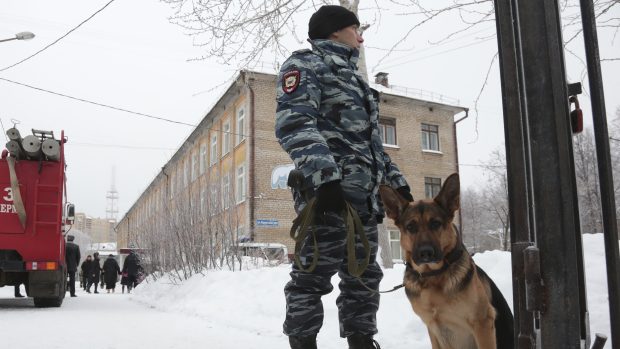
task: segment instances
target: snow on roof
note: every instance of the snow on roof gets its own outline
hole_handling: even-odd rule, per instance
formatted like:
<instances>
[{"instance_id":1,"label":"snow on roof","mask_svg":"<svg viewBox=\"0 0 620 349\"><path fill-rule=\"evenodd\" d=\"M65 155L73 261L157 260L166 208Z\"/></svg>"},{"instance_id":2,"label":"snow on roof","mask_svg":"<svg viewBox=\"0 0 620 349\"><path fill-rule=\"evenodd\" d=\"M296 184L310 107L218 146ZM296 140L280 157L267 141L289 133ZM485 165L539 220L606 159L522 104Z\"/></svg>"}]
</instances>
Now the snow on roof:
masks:
<instances>
[{"instance_id":1,"label":"snow on roof","mask_svg":"<svg viewBox=\"0 0 620 349\"><path fill-rule=\"evenodd\" d=\"M460 108L464 108L459 106L460 102L458 99L450 97L434 92L420 89L394 85L387 87L383 85L372 82L369 82L370 87L382 93L421 100L450 106Z\"/></svg>"}]
</instances>

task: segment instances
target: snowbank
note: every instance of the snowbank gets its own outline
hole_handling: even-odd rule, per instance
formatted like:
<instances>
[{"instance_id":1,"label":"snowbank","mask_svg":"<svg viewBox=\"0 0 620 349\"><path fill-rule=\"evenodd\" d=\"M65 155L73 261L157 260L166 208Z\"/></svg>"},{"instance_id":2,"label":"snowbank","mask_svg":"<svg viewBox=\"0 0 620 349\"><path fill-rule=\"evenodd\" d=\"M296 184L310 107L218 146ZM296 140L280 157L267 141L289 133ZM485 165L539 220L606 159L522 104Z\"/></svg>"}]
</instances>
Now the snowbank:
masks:
<instances>
[{"instance_id":1,"label":"snowbank","mask_svg":"<svg viewBox=\"0 0 620 349\"><path fill-rule=\"evenodd\" d=\"M236 347L263 348L257 343L269 343L270 348L287 348L287 338L281 333L285 309L283 287L289 278L288 274L290 266L282 265L277 267L232 272L228 271L212 271L205 275L195 276L178 286L164 280L142 285L136 289L134 299L165 312L183 313L219 327L230 329L232 333L255 334L256 341L249 343L237 342ZM376 338L385 348L430 347L425 327L412 311L402 289L393 293L382 295L380 310L378 314L379 333ZM602 234L583 235L588 300L592 333L600 332L610 334L603 240ZM512 306L511 275L511 262L509 252L489 251L474 256L475 261L492 277ZM318 339L320 348L341 348L346 346L345 340L339 338L338 332L337 309L335 303L337 291L324 297L325 321ZM397 265L392 269L387 269L381 285L382 290L389 289L402 282L404 265ZM332 280L336 291L339 278L335 276ZM221 348L228 348L228 343L220 343Z\"/></svg>"}]
</instances>

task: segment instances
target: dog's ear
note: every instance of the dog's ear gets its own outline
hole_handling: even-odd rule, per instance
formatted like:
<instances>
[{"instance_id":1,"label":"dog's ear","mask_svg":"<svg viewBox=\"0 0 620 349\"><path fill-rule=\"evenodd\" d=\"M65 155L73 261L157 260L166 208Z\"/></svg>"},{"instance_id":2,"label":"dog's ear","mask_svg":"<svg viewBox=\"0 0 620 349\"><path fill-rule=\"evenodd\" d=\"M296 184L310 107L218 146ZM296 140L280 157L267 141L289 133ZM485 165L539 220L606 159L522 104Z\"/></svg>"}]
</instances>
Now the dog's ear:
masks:
<instances>
[{"instance_id":1,"label":"dog's ear","mask_svg":"<svg viewBox=\"0 0 620 349\"><path fill-rule=\"evenodd\" d=\"M409 203L409 201L401 196L396 190L387 185L380 185L379 189L379 193L382 201L384 205L387 216L393 220L397 220L399 215L403 210Z\"/></svg>"},{"instance_id":2,"label":"dog's ear","mask_svg":"<svg viewBox=\"0 0 620 349\"><path fill-rule=\"evenodd\" d=\"M454 173L447 178L444 183L438 195L433 199L436 203L450 213L450 215L454 215L454 212L459 209L460 205L460 181L458 173Z\"/></svg>"}]
</instances>

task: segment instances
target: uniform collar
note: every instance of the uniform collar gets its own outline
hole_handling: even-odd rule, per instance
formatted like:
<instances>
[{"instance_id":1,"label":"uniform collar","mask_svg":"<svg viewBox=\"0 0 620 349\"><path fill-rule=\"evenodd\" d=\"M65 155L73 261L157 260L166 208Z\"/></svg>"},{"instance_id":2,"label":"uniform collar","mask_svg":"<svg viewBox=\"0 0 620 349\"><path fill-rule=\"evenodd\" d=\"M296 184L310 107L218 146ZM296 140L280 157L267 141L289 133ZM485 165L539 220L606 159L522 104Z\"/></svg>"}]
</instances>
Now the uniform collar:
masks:
<instances>
[{"instance_id":1,"label":"uniform collar","mask_svg":"<svg viewBox=\"0 0 620 349\"><path fill-rule=\"evenodd\" d=\"M326 39L317 39L315 40L308 40L311 44L314 50L326 54L330 55L334 57L334 62L339 65L346 66L350 66L357 67L357 63L359 58L359 50L338 42Z\"/></svg>"}]
</instances>

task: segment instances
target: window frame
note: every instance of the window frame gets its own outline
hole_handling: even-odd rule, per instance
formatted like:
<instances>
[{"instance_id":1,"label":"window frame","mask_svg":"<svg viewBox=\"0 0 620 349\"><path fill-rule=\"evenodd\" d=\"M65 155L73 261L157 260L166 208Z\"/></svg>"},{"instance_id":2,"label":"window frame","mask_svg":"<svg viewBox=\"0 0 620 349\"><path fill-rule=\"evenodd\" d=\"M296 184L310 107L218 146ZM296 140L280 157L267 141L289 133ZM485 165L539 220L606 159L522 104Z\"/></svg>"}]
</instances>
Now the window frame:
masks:
<instances>
[{"instance_id":1,"label":"window frame","mask_svg":"<svg viewBox=\"0 0 620 349\"><path fill-rule=\"evenodd\" d=\"M223 157L230 153L231 149L231 141L230 143L231 137L231 124L229 120L227 120L223 123L222 128L222 132L223 136L222 143L222 152L221 157Z\"/></svg>"},{"instance_id":2,"label":"window frame","mask_svg":"<svg viewBox=\"0 0 620 349\"><path fill-rule=\"evenodd\" d=\"M237 111L236 120L236 132L235 130L236 135L236 139L235 146L236 146L243 142L246 138L245 133L246 126L245 119L245 108L241 108Z\"/></svg>"},{"instance_id":3,"label":"window frame","mask_svg":"<svg viewBox=\"0 0 620 349\"><path fill-rule=\"evenodd\" d=\"M245 169L245 165L241 165L237 167L235 172L236 176L235 195L235 201L237 205L245 201L246 191L246 182ZM240 175L240 170L242 172Z\"/></svg>"},{"instance_id":4,"label":"window frame","mask_svg":"<svg viewBox=\"0 0 620 349\"><path fill-rule=\"evenodd\" d=\"M400 231L396 229L387 229L388 237L389 242L391 251L391 256L393 261L400 261L404 260L403 256L403 252L402 248L400 244ZM396 233L397 234L397 238L392 238L392 233ZM398 247L395 252L394 245L394 244ZM396 256L395 253L399 253Z\"/></svg>"},{"instance_id":5,"label":"window frame","mask_svg":"<svg viewBox=\"0 0 620 349\"><path fill-rule=\"evenodd\" d=\"M439 192L441 190L442 180L440 177L426 177L425 175L424 180L424 188L425 196L427 199L431 199L435 197ZM431 196L427 196L429 195L429 187Z\"/></svg>"},{"instance_id":6,"label":"window frame","mask_svg":"<svg viewBox=\"0 0 620 349\"><path fill-rule=\"evenodd\" d=\"M430 124L426 123L421 123L421 144L422 150L427 151L431 151L440 152L441 150L439 138L439 125ZM436 142L433 145L433 139ZM435 145L436 149L432 146Z\"/></svg>"},{"instance_id":7,"label":"window frame","mask_svg":"<svg viewBox=\"0 0 620 349\"><path fill-rule=\"evenodd\" d=\"M230 195L230 175L231 174L227 173L226 174L222 176L222 207L224 210L229 208L231 200Z\"/></svg>"},{"instance_id":8,"label":"window frame","mask_svg":"<svg viewBox=\"0 0 620 349\"><path fill-rule=\"evenodd\" d=\"M194 182L198 177L198 159L199 155L197 150L196 150L191 153L190 159L191 157L191 174L190 179L191 177L191 182Z\"/></svg>"},{"instance_id":9,"label":"window frame","mask_svg":"<svg viewBox=\"0 0 620 349\"><path fill-rule=\"evenodd\" d=\"M199 175L201 175L205 173L206 169L207 156L208 148L207 144L203 143L200 144L199 153Z\"/></svg>"},{"instance_id":10,"label":"window frame","mask_svg":"<svg viewBox=\"0 0 620 349\"><path fill-rule=\"evenodd\" d=\"M218 148L217 145L218 140L217 139L217 133L212 133L210 139L210 160L209 165L210 167L217 163L218 156L217 155Z\"/></svg>"},{"instance_id":11,"label":"window frame","mask_svg":"<svg viewBox=\"0 0 620 349\"><path fill-rule=\"evenodd\" d=\"M396 119L391 118L379 117L379 131L382 141L383 145L397 146L398 142L396 128ZM388 140L386 139L387 131L390 127L393 131L393 143L388 143Z\"/></svg>"}]
</instances>

